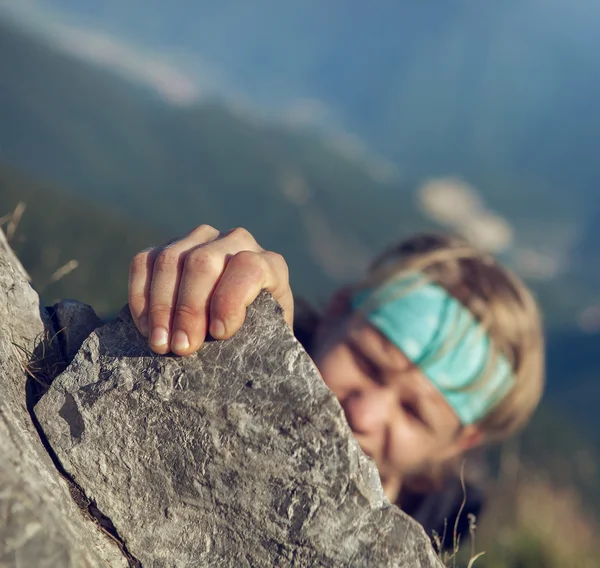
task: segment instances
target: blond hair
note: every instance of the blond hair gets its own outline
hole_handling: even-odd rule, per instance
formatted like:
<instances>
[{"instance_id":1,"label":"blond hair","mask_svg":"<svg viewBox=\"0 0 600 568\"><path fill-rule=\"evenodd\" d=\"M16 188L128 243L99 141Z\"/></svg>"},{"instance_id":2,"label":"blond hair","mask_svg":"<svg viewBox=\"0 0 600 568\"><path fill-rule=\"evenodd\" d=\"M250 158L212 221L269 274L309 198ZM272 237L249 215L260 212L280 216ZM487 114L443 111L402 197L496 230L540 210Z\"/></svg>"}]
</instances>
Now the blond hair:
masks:
<instances>
[{"instance_id":1,"label":"blond hair","mask_svg":"<svg viewBox=\"0 0 600 568\"><path fill-rule=\"evenodd\" d=\"M512 366L515 378L514 386L502 400L478 423L487 443L500 441L512 435L526 424L540 401L544 385L544 345L540 313L534 297L519 277L500 265L492 256L479 250L463 239L452 235L422 234L389 247L372 264L365 280L357 284L356 288L375 288L390 280L415 271L423 272L429 281L441 286L469 309L489 336L496 353L505 356Z\"/></svg>"}]
</instances>

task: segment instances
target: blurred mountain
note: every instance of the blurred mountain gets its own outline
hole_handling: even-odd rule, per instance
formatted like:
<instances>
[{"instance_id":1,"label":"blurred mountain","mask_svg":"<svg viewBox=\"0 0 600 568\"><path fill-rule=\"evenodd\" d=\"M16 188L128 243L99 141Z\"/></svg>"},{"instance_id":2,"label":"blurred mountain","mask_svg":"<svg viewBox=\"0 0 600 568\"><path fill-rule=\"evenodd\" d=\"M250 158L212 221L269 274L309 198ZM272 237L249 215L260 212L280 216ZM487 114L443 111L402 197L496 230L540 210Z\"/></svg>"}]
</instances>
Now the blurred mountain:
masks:
<instances>
[{"instance_id":1,"label":"blurred mountain","mask_svg":"<svg viewBox=\"0 0 600 568\"><path fill-rule=\"evenodd\" d=\"M600 204L595 185L600 173L594 150L600 143L600 63L595 55L600 43L593 23L600 10L594 1L525 0L483 4L466 0L430 3L381 1L374 6L355 0L284 2L265 0L250 3L234 0L217 4L176 0L168 4L154 0L30 0L20 3L0 0L0 6L68 53L115 70L146 88L146 103L158 105L156 94L173 104L164 121L178 130L174 116L203 125L198 114L216 100L237 115L266 130L268 124L259 115L294 127L294 140L308 139L307 146L317 148L309 133L319 132L355 165L359 156L373 158L362 166L380 183L385 201L404 196L398 206L406 208L406 193L433 178L450 176L466 180L480 193L489 209L508 220L516 245L503 260L533 280L541 280L540 293L560 317L561 325L587 306L599 301L600 273L591 271L587 243L599 240L596 219ZM161 153L151 134L144 139L151 149L139 143L128 154ZM132 187L132 168L114 171ZM106 186L106 167L94 179ZM139 104L130 114L135 118L146 113ZM261 128L247 128L248 135L256 136ZM475 219L480 227L495 219ZM163 164L156 160L152 165L164 172ZM391 225L378 223L380 234Z\"/></svg>"},{"instance_id":2,"label":"blurred mountain","mask_svg":"<svg viewBox=\"0 0 600 568\"><path fill-rule=\"evenodd\" d=\"M326 136L282 126L211 100L193 105L172 105L150 95L146 89L121 79L109 71L67 55L40 38L6 23L0 25L0 68L5 86L0 92L0 156L3 161L93 201L118 209L123 215L177 235L202 222L209 222L223 230L239 225L248 227L264 246L283 253L290 263L292 282L298 293L311 299L324 298L336 284L356 276L376 251L400 236L435 225L436 216L414 198L423 193L419 178L382 178L361 157L344 152ZM575 324L575 314L598 299L598 274L584 256L573 253L582 232L596 233L573 204L572 194L534 183L506 187L496 179L471 200L484 200L507 218L509 247L503 259L525 276L531 275L551 328ZM479 229L471 235L478 244L498 219L477 206L470 218L459 218L452 229ZM459 206L455 191L450 191L446 209L451 212ZM457 185L450 180L435 185L447 190Z\"/></svg>"},{"instance_id":3,"label":"blurred mountain","mask_svg":"<svg viewBox=\"0 0 600 568\"><path fill-rule=\"evenodd\" d=\"M373 254L391 239L426 225L424 217L414 209L409 188L376 180L368 168L338 152L313 134L293 132L244 115L237 115L215 102L183 108L165 104L112 74L55 51L12 26L0 25L0 69L4 86L0 93L0 156L3 161L97 203L118 209L121 214L176 235L206 221L223 230L242 225L250 229L262 245L282 253L290 260L292 282L301 293L313 299L324 296L335 284L357 275Z\"/></svg>"},{"instance_id":4,"label":"blurred mountain","mask_svg":"<svg viewBox=\"0 0 600 568\"><path fill-rule=\"evenodd\" d=\"M106 31L148 50L162 51L177 61L204 92L208 69L212 69L210 90L223 96L241 95L258 106L296 117L303 102L313 101L313 106L303 106L306 120L310 120L310 108L318 119L359 135L372 147L393 160L403 174L414 177L455 173L465 176L478 186L539 186L540 192L557 191L563 195L563 205L580 208L593 194L600 167L593 151L600 138L600 62L596 56L600 43L594 22L600 17L600 6L592 0L516 0L488 3L454 0L447 2L398 2L383 0L374 5L356 0L281 2L271 0L214 2L182 0L165 3L158 0L48 0L28 3L56 9L65 21ZM502 191L494 191L500 205Z\"/></svg>"}]
</instances>

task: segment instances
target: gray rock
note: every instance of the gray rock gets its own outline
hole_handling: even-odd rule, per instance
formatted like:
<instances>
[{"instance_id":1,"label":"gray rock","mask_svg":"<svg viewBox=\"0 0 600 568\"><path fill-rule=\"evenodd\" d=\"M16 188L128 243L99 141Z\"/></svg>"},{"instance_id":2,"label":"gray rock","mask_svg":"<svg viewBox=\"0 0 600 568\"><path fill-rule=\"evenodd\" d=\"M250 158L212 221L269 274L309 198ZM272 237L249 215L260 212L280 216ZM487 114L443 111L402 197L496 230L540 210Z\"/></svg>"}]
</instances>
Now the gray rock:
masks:
<instances>
[{"instance_id":1,"label":"gray rock","mask_svg":"<svg viewBox=\"0 0 600 568\"><path fill-rule=\"evenodd\" d=\"M374 463L362 453L345 420L342 409L283 320L279 306L266 292L249 308L245 325L231 340L207 343L197 355L187 358L155 356L135 328L127 309L113 322L92 332L67 370L52 385L34 410L63 467L112 522L131 553L146 567L227 566L243 567L382 566L430 567L441 566L422 528L385 499Z\"/></svg>"},{"instance_id":2,"label":"gray rock","mask_svg":"<svg viewBox=\"0 0 600 568\"><path fill-rule=\"evenodd\" d=\"M103 323L91 306L74 300L63 300L48 309L52 322L54 331L54 335L60 347L61 359L68 363L72 361L83 342L96 328L100 327Z\"/></svg>"},{"instance_id":3,"label":"gray rock","mask_svg":"<svg viewBox=\"0 0 600 568\"><path fill-rule=\"evenodd\" d=\"M59 473L43 444L29 412L27 399L36 383L32 376L41 381L48 379L46 360L49 350L45 340L47 336L39 307L38 298L27 282L27 275L8 248L0 245L0 566L24 568L98 567L103 566L124 567L129 564L117 545L77 505L72 496L75 490Z\"/></svg>"},{"instance_id":4,"label":"gray rock","mask_svg":"<svg viewBox=\"0 0 600 568\"><path fill-rule=\"evenodd\" d=\"M0 253L11 266L11 271L18 274L18 276L29 282L31 279L27 272L17 257L12 249L4 232L0 229Z\"/></svg>"}]
</instances>

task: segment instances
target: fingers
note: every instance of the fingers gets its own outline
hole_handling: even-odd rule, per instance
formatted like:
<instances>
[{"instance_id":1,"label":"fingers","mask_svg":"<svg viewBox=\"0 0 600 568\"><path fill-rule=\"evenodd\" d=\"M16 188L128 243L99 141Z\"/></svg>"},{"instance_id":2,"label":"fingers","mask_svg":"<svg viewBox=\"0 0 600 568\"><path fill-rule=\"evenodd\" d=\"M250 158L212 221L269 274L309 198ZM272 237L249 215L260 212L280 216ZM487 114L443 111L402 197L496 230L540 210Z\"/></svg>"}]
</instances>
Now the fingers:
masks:
<instances>
[{"instance_id":1,"label":"fingers","mask_svg":"<svg viewBox=\"0 0 600 568\"><path fill-rule=\"evenodd\" d=\"M201 346L209 332L215 339L225 339L237 332L245 319L246 309L263 289L267 289L282 306L287 323L291 326L293 321L293 299L289 283L288 267L283 257L275 253L263 250L248 231L236 228L223 236L210 226L200 226L182 239L160 248L143 251L134 258L130 267L129 300L132 316L140 331L149 338L150 347L157 353L165 354L171 351L179 355L191 355Z\"/></svg>"},{"instance_id":2,"label":"fingers","mask_svg":"<svg viewBox=\"0 0 600 568\"><path fill-rule=\"evenodd\" d=\"M173 297L176 292L179 278L180 262L180 257L187 250L218 237L220 233L215 229L205 224L192 231L182 239L176 239L164 246L145 250L137 254L133 259L130 265L129 276L129 305L133 320L142 334L147 337L151 334L153 323L151 313L158 317L158 324L163 325L166 317L160 317L159 313L168 311L169 305L173 303ZM153 299L153 289L159 292ZM155 271L160 276L156 278Z\"/></svg>"},{"instance_id":3,"label":"fingers","mask_svg":"<svg viewBox=\"0 0 600 568\"><path fill-rule=\"evenodd\" d=\"M254 300L263 289L268 290L280 304L284 311L284 316L288 324L292 327L293 317L293 300L289 283L289 277L287 265L281 256L269 251L262 251L258 253L242 251L231 258L212 296L210 307L210 332L213 337L220 339L229 338L237 332L245 320L246 309Z\"/></svg>"},{"instance_id":4,"label":"fingers","mask_svg":"<svg viewBox=\"0 0 600 568\"><path fill-rule=\"evenodd\" d=\"M186 256L179 286L176 307L174 311L173 330L170 347L173 352L180 355L187 355L197 351L204 341L209 330L210 306L214 292L224 273L229 262L242 249L252 255L263 251L253 238L249 238L247 233L239 232L231 232L218 239L191 251ZM222 339L222 332L218 331L219 321L214 321L211 328L211 335L218 339Z\"/></svg>"},{"instance_id":5,"label":"fingers","mask_svg":"<svg viewBox=\"0 0 600 568\"><path fill-rule=\"evenodd\" d=\"M150 332L149 341L152 350L160 354L167 354L171 349L171 344L173 340L172 326L178 299L180 283L183 276L188 256L198 248L216 242L220 232L209 226L201 226L193 231L184 238L162 249L155 258L150 287L149 314L149 328ZM214 263L214 255L210 260ZM210 285L205 279L205 284ZM185 305L180 309L185 310Z\"/></svg>"},{"instance_id":6,"label":"fingers","mask_svg":"<svg viewBox=\"0 0 600 568\"><path fill-rule=\"evenodd\" d=\"M151 276L153 271L154 259L158 253L158 249L146 249L135 256L130 264L129 272L128 301L132 317L137 327L144 336L147 336L149 327L148 320L148 311L150 291Z\"/></svg>"},{"instance_id":7,"label":"fingers","mask_svg":"<svg viewBox=\"0 0 600 568\"><path fill-rule=\"evenodd\" d=\"M179 245L166 248L159 252L154 261L150 291L150 297L148 313L150 334L149 341L151 347L156 353L165 354L169 352L169 336L171 325L173 307L176 302L178 289L185 252Z\"/></svg>"}]
</instances>

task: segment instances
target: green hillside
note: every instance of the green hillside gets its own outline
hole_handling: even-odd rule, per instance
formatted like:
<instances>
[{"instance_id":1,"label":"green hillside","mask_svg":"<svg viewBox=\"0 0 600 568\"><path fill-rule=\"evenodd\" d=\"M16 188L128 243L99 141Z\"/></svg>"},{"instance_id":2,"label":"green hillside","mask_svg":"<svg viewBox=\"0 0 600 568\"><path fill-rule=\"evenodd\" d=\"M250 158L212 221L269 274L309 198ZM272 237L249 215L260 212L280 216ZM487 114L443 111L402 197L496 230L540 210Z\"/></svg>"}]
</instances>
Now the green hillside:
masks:
<instances>
[{"instance_id":1,"label":"green hillside","mask_svg":"<svg viewBox=\"0 0 600 568\"><path fill-rule=\"evenodd\" d=\"M457 172L483 187L539 184L563 195L563 208L579 209L589 197L600 171L593 149L598 146L600 118L597 102L600 86L599 45L596 22L600 14L598 3L591 0L511 0L490 3L460 0L432 3L380 0L376 5L355 0L253 1L233 0L217 4L205 1L174 0L168 5L157 0L45 0L45 4L64 14L69 21L101 29L135 44L158 50L177 48L190 54L183 68L193 70L205 61L226 77L222 90L227 95L227 87L270 109L284 109L302 97L316 98L329 112L328 118L361 135L369 144L393 159L402 171L417 175Z\"/></svg>"},{"instance_id":2,"label":"green hillside","mask_svg":"<svg viewBox=\"0 0 600 568\"><path fill-rule=\"evenodd\" d=\"M106 207L97 206L58 190L51 185L39 183L9 167L0 165L0 217L10 214L20 202L26 204L26 209L17 227L11 243L29 274L44 303L51 304L61 299L72 298L91 304L100 315L109 315L127 302L127 276L128 266L133 254L152 244L164 242L166 235L141 223L132 221ZM77 261L78 266L64 277L55 282L51 281L52 274L72 260Z\"/></svg>"}]
</instances>

